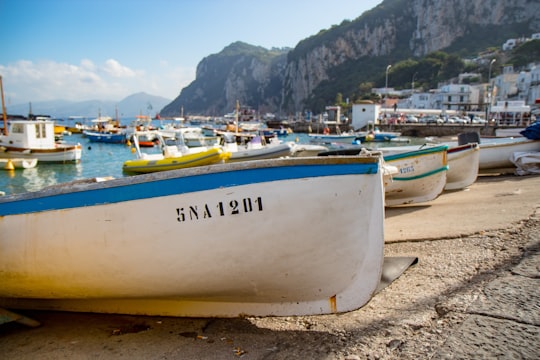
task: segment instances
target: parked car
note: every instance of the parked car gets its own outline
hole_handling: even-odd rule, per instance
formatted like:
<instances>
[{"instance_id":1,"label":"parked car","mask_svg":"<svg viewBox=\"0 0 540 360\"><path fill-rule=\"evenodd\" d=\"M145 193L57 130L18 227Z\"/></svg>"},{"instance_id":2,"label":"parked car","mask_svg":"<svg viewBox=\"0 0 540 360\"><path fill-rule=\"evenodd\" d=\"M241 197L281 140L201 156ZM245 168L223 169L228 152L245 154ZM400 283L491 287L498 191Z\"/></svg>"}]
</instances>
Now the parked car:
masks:
<instances>
[{"instance_id":1,"label":"parked car","mask_svg":"<svg viewBox=\"0 0 540 360\"><path fill-rule=\"evenodd\" d=\"M486 120L480 117L475 116L472 120L472 123L475 124L486 124L487 122Z\"/></svg>"},{"instance_id":2,"label":"parked car","mask_svg":"<svg viewBox=\"0 0 540 360\"><path fill-rule=\"evenodd\" d=\"M430 124L440 124L444 123L443 119L440 118L432 115L428 115L419 119L419 122Z\"/></svg>"},{"instance_id":3,"label":"parked car","mask_svg":"<svg viewBox=\"0 0 540 360\"><path fill-rule=\"evenodd\" d=\"M418 118L413 115L406 115L405 120L406 123L417 123L419 122Z\"/></svg>"}]
</instances>

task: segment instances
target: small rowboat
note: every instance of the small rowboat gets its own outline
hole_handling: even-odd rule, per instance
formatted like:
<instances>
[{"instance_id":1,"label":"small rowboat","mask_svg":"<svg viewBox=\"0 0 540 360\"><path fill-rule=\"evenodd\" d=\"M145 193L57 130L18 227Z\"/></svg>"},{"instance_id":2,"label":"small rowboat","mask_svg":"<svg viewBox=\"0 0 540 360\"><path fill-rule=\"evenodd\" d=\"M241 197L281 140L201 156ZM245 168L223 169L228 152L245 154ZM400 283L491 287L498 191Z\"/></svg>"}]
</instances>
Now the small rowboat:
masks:
<instances>
[{"instance_id":1,"label":"small rowboat","mask_svg":"<svg viewBox=\"0 0 540 360\"><path fill-rule=\"evenodd\" d=\"M380 281L384 257L382 158L377 153L351 157L305 157L220 164L133 176L103 181L80 181L53 186L39 191L0 197L0 307L12 309L48 309L71 311L202 317L281 316L338 313L357 309L367 303L376 291Z\"/></svg>"}]
</instances>

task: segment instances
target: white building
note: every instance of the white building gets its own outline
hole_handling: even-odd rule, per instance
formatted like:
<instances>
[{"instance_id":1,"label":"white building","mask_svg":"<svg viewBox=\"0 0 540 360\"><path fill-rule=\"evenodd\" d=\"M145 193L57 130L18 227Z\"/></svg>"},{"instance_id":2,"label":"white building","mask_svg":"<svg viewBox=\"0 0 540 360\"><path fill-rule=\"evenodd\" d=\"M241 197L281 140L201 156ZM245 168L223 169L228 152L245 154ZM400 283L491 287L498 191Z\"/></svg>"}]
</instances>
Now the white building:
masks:
<instances>
[{"instance_id":1,"label":"white building","mask_svg":"<svg viewBox=\"0 0 540 360\"><path fill-rule=\"evenodd\" d=\"M464 84L450 84L442 87L433 95L432 100L433 107L438 109L453 110L473 110L479 108L479 92L478 88Z\"/></svg>"},{"instance_id":2,"label":"white building","mask_svg":"<svg viewBox=\"0 0 540 360\"><path fill-rule=\"evenodd\" d=\"M381 105L370 102L363 102L365 103L353 104L352 107L352 117L351 124L354 130L358 130L370 124L375 124L379 116Z\"/></svg>"}]
</instances>

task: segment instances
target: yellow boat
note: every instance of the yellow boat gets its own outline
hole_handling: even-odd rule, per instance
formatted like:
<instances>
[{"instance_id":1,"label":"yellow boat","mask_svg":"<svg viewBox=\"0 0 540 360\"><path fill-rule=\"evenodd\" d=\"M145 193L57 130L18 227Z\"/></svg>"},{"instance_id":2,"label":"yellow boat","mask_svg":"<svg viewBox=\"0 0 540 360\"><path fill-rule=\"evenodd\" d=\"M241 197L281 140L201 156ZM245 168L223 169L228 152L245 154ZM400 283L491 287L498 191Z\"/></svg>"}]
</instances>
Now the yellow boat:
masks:
<instances>
[{"instance_id":1,"label":"yellow boat","mask_svg":"<svg viewBox=\"0 0 540 360\"><path fill-rule=\"evenodd\" d=\"M225 152L221 147L215 147L204 151L193 153L183 154L179 152L173 155L166 154L144 154L141 158L124 162L123 167L123 172L134 173L147 173L179 169L200 166L209 165L226 161L230 156L230 152Z\"/></svg>"}]
</instances>

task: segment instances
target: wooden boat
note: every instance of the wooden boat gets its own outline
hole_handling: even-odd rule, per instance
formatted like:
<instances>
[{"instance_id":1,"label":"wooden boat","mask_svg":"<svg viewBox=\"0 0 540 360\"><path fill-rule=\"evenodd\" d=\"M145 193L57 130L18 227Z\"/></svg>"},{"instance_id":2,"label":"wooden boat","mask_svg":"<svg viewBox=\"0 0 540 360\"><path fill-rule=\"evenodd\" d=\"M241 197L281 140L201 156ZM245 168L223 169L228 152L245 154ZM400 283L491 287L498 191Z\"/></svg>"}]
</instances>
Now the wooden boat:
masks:
<instances>
[{"instance_id":1,"label":"wooden boat","mask_svg":"<svg viewBox=\"0 0 540 360\"><path fill-rule=\"evenodd\" d=\"M274 159L207 166L127 177L104 181L81 181L53 186L36 192L0 197L0 307L12 309L49 309L73 311L197 317L280 316L337 313L355 310L370 300L380 282L384 252L383 224L384 216L381 156L368 155L351 157L321 157Z\"/></svg>"},{"instance_id":2,"label":"wooden boat","mask_svg":"<svg viewBox=\"0 0 540 360\"><path fill-rule=\"evenodd\" d=\"M0 134L0 159L20 159L32 161L36 160L42 162L80 162L82 154L82 149L80 144L73 145L55 142L54 123L50 118L37 118L32 120L14 119L10 120L9 127L8 126L6 110L4 99L2 76L0 74L0 95L2 104L3 130Z\"/></svg>"},{"instance_id":3,"label":"wooden boat","mask_svg":"<svg viewBox=\"0 0 540 360\"><path fill-rule=\"evenodd\" d=\"M479 169L480 149L478 143L468 143L470 144L461 145L449 148L447 152L447 159L449 168L447 172L447 181L444 190L456 190L466 188L475 182L478 176Z\"/></svg>"},{"instance_id":4,"label":"wooden boat","mask_svg":"<svg viewBox=\"0 0 540 360\"><path fill-rule=\"evenodd\" d=\"M82 156L82 149L80 144L76 144L56 143L54 136L54 122L49 120L10 120L9 129L4 134L0 134L0 158L5 159L19 159L30 160L37 159L38 162L43 163L55 162L58 163L76 163L80 161Z\"/></svg>"},{"instance_id":5,"label":"wooden boat","mask_svg":"<svg viewBox=\"0 0 540 360\"><path fill-rule=\"evenodd\" d=\"M474 183L477 178L479 170L479 162L480 148L478 143L468 143L463 145L448 144L447 157L448 168L446 176L446 184L443 190L453 190L462 189ZM422 145L417 145L390 147L382 149L386 160L386 155L420 150L429 147L437 146L437 144L426 144Z\"/></svg>"},{"instance_id":6,"label":"wooden boat","mask_svg":"<svg viewBox=\"0 0 540 360\"><path fill-rule=\"evenodd\" d=\"M448 167L447 162L448 145L438 145L412 151L398 153L386 154L384 148L378 149L383 152L385 162L390 165L398 168L399 174L393 176L390 180L385 182L385 205L390 206L421 203L433 200L438 197L443 190L446 184Z\"/></svg>"},{"instance_id":7,"label":"wooden boat","mask_svg":"<svg viewBox=\"0 0 540 360\"><path fill-rule=\"evenodd\" d=\"M12 158L8 159L0 159L0 167L6 170L21 169L28 169L33 168L37 165L38 161L36 158L30 159L23 159Z\"/></svg>"},{"instance_id":8,"label":"wooden boat","mask_svg":"<svg viewBox=\"0 0 540 360\"><path fill-rule=\"evenodd\" d=\"M435 200L443 190L446 183L448 166L447 161L448 145L431 145L424 147L412 146L390 147L376 149L382 152L386 164L397 169L397 174L388 177L384 177L385 193L385 206L391 206L420 203ZM321 156L338 155L357 155L366 150L358 146L353 148L334 150L318 154Z\"/></svg>"},{"instance_id":9,"label":"wooden boat","mask_svg":"<svg viewBox=\"0 0 540 360\"><path fill-rule=\"evenodd\" d=\"M519 137L515 138L512 137L508 138L487 138L481 138L479 166L480 170L515 167L511 160L514 153L519 152L527 152L540 151L540 140L530 140L524 137Z\"/></svg>"}]
</instances>

